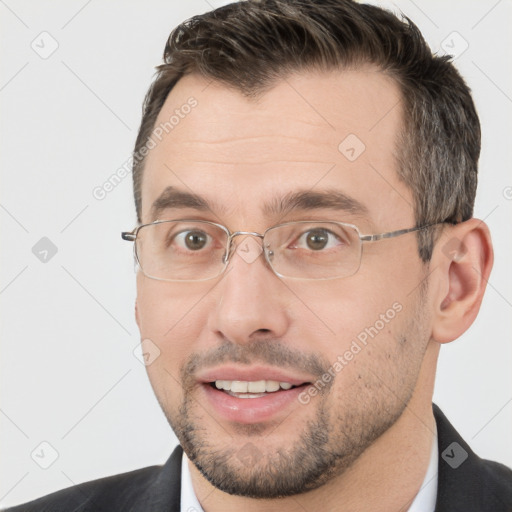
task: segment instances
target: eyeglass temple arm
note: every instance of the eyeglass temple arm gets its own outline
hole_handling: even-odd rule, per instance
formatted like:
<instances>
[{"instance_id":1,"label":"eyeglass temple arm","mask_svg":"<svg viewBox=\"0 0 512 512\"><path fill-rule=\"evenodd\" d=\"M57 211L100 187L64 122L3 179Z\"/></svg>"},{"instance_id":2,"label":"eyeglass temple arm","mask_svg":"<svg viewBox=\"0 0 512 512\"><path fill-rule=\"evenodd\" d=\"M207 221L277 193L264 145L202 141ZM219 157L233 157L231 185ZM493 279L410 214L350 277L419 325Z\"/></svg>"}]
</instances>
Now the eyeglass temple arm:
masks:
<instances>
[{"instance_id":1,"label":"eyeglass temple arm","mask_svg":"<svg viewBox=\"0 0 512 512\"><path fill-rule=\"evenodd\" d=\"M123 240L130 241L135 241L136 237L136 235L135 230L131 232L122 232L121 235Z\"/></svg>"},{"instance_id":2,"label":"eyeglass temple arm","mask_svg":"<svg viewBox=\"0 0 512 512\"><path fill-rule=\"evenodd\" d=\"M360 241L377 241L383 239L391 238L399 236L404 234L421 230L436 225L435 223L430 225L416 227L389 232L379 234L369 235L364 235L360 236Z\"/></svg>"}]
</instances>

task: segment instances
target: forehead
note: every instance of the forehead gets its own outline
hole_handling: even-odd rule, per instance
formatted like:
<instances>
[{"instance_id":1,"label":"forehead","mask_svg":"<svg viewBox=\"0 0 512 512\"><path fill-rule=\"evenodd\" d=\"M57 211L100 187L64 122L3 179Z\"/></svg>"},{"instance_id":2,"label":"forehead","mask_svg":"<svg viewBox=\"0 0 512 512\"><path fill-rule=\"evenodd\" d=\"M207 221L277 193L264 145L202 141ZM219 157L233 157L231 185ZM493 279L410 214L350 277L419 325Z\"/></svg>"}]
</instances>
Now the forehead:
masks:
<instances>
[{"instance_id":1,"label":"forehead","mask_svg":"<svg viewBox=\"0 0 512 512\"><path fill-rule=\"evenodd\" d=\"M211 204L221 205L225 217L236 216L244 221L259 215L264 217L270 196L275 201L298 190L338 190L367 207L370 219L375 224L386 223L386 216L412 218L412 201L410 191L398 178L397 146L402 125L401 91L393 80L377 70L369 69L347 71L298 73L281 80L256 99L248 99L234 88L193 75L182 78L169 95L157 119L153 139L156 144L147 157L142 185L143 221L148 221L152 205L166 188L172 187L203 197Z\"/></svg>"}]
</instances>

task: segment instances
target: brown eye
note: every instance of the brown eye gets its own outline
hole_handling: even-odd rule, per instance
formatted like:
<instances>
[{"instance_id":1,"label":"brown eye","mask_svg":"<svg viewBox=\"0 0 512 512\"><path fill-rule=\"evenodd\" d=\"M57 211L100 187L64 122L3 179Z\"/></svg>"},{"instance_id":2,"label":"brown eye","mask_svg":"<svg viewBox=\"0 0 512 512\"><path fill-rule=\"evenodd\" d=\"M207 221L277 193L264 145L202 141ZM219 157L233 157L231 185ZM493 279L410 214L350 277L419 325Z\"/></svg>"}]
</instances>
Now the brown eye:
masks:
<instances>
[{"instance_id":1,"label":"brown eye","mask_svg":"<svg viewBox=\"0 0 512 512\"><path fill-rule=\"evenodd\" d=\"M206 244L208 242L208 238L206 234L201 231L189 231L185 236L185 243L188 248L193 251L196 251L203 248Z\"/></svg>"},{"instance_id":2,"label":"brown eye","mask_svg":"<svg viewBox=\"0 0 512 512\"><path fill-rule=\"evenodd\" d=\"M178 245L190 251L199 251L207 246L210 238L206 232L195 229L194 230L184 231L176 235L175 240Z\"/></svg>"},{"instance_id":3,"label":"brown eye","mask_svg":"<svg viewBox=\"0 0 512 512\"><path fill-rule=\"evenodd\" d=\"M326 230L322 229L315 229L311 230L305 234L305 241L309 249L316 251L324 249L327 245L329 241L329 234Z\"/></svg>"}]
</instances>

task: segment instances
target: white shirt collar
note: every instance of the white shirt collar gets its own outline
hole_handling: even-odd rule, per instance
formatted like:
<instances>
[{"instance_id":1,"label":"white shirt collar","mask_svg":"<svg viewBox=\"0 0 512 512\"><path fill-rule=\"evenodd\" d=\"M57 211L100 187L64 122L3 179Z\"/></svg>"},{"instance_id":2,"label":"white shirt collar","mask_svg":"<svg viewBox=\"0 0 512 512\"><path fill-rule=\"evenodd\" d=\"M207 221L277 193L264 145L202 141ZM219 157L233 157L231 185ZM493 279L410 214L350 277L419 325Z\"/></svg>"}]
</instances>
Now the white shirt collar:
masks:
<instances>
[{"instance_id":1,"label":"white shirt collar","mask_svg":"<svg viewBox=\"0 0 512 512\"><path fill-rule=\"evenodd\" d=\"M181 501L180 510L183 512L204 512L204 511L198 501L193 488L188 462L188 458L183 451L181 478Z\"/></svg>"},{"instance_id":2,"label":"white shirt collar","mask_svg":"<svg viewBox=\"0 0 512 512\"><path fill-rule=\"evenodd\" d=\"M433 438L431 445L431 451L429 465L424 479L419 491L409 509L408 512L434 512L436 503L438 478L438 458L437 429L436 434ZM196 497L193 487L188 463L188 459L185 453L183 453L182 463L181 496L181 512L204 512Z\"/></svg>"},{"instance_id":3,"label":"white shirt collar","mask_svg":"<svg viewBox=\"0 0 512 512\"><path fill-rule=\"evenodd\" d=\"M430 459L428 468L422 484L419 491L409 509L408 512L434 512L436 504L438 481L438 455L437 427L434 422L435 434L432 439Z\"/></svg>"}]
</instances>

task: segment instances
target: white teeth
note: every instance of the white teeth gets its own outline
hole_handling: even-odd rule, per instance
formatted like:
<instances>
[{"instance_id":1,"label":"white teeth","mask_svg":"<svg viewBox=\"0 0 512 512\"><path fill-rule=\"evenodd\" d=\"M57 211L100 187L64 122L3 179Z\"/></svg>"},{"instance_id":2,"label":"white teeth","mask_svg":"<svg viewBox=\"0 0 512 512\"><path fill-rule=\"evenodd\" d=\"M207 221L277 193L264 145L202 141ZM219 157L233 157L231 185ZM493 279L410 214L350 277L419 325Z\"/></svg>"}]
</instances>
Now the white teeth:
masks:
<instances>
[{"instance_id":1,"label":"white teeth","mask_svg":"<svg viewBox=\"0 0 512 512\"><path fill-rule=\"evenodd\" d=\"M223 389L229 391L231 388L231 381L220 380L216 380L218 381L215 381L215 385L217 388L218 389Z\"/></svg>"},{"instance_id":2,"label":"white teeth","mask_svg":"<svg viewBox=\"0 0 512 512\"><path fill-rule=\"evenodd\" d=\"M251 393L264 393L266 390L266 384L264 380L260 380L262 381L256 381L248 382L248 392Z\"/></svg>"},{"instance_id":3,"label":"white teeth","mask_svg":"<svg viewBox=\"0 0 512 512\"><path fill-rule=\"evenodd\" d=\"M292 384L285 382L281 382L270 380L248 381L239 381L217 380L215 383L216 388L220 390L230 391L234 393L254 394L259 396L266 392L277 392L279 389L288 390L292 388ZM246 396L252 398L257 396Z\"/></svg>"},{"instance_id":4,"label":"white teeth","mask_svg":"<svg viewBox=\"0 0 512 512\"><path fill-rule=\"evenodd\" d=\"M248 389L248 382L244 381L232 381L231 383L230 390L235 393L247 393Z\"/></svg>"},{"instance_id":5,"label":"white teeth","mask_svg":"<svg viewBox=\"0 0 512 512\"><path fill-rule=\"evenodd\" d=\"M269 392L274 392L279 390L280 389L280 385L279 382L275 381L267 381L266 384L266 391Z\"/></svg>"},{"instance_id":6,"label":"white teeth","mask_svg":"<svg viewBox=\"0 0 512 512\"><path fill-rule=\"evenodd\" d=\"M248 399L255 398L259 398L265 396L265 393L244 393L238 394L240 393L234 393L230 391L226 392L232 396L234 396L238 398Z\"/></svg>"}]
</instances>

